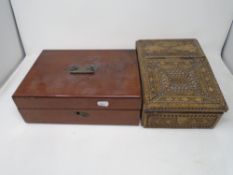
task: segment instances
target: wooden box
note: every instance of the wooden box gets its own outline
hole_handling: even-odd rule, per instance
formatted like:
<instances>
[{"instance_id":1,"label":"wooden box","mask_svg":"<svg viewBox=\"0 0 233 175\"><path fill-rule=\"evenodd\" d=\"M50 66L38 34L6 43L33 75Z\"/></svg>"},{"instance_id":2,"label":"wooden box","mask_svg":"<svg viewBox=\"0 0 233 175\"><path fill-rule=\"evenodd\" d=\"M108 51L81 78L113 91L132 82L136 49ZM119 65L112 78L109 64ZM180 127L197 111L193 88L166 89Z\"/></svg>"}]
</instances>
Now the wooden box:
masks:
<instances>
[{"instance_id":1,"label":"wooden box","mask_svg":"<svg viewBox=\"0 0 233 175\"><path fill-rule=\"evenodd\" d=\"M114 124L139 125L141 104L141 94L140 81L137 58L135 50L44 50L41 54L17 89L13 96L13 99L17 106L25 121L31 123L67 123L90 124Z\"/></svg>"},{"instance_id":2,"label":"wooden box","mask_svg":"<svg viewBox=\"0 0 233 175\"><path fill-rule=\"evenodd\" d=\"M223 96L213 74L207 59L202 50L197 40L189 39L184 40L141 40L136 43L142 83L143 95L142 125L145 127L178 128L213 128L221 116L227 110L227 106Z\"/></svg>"}]
</instances>

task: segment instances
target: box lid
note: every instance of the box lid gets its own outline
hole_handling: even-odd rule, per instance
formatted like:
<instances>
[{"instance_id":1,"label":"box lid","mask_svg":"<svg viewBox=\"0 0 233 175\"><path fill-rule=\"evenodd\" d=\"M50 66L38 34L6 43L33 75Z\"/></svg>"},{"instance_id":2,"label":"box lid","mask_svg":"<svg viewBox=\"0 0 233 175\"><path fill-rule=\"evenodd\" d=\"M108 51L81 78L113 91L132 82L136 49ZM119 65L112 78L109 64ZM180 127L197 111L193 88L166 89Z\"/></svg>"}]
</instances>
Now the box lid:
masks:
<instances>
[{"instance_id":1,"label":"box lid","mask_svg":"<svg viewBox=\"0 0 233 175\"><path fill-rule=\"evenodd\" d=\"M59 107L66 106L64 98L74 98L87 99L91 98L112 99L140 99L141 94L139 73L137 59L135 50L45 50L40 55L12 97L15 99L23 97L34 98L54 98L63 100L64 102ZM72 103L73 107L79 107L79 103L83 108L85 104L88 109L88 103L82 104L84 100L79 100L76 105L74 100ZM24 107L37 107L36 104L27 104L21 101L19 102ZM44 108L43 104L38 104Z\"/></svg>"},{"instance_id":2,"label":"box lid","mask_svg":"<svg viewBox=\"0 0 233 175\"><path fill-rule=\"evenodd\" d=\"M144 58L164 57L201 57L205 56L197 40L195 39L179 39L181 40L173 39L165 39L163 40L141 40L137 41L137 50L140 51L140 56Z\"/></svg>"},{"instance_id":3,"label":"box lid","mask_svg":"<svg viewBox=\"0 0 233 175\"><path fill-rule=\"evenodd\" d=\"M196 40L188 39L190 40L141 40L137 42L137 48L141 74L143 93L144 91L143 97L144 103L143 107L145 111L149 111L184 112L223 112L227 110L227 106L207 59Z\"/></svg>"}]
</instances>

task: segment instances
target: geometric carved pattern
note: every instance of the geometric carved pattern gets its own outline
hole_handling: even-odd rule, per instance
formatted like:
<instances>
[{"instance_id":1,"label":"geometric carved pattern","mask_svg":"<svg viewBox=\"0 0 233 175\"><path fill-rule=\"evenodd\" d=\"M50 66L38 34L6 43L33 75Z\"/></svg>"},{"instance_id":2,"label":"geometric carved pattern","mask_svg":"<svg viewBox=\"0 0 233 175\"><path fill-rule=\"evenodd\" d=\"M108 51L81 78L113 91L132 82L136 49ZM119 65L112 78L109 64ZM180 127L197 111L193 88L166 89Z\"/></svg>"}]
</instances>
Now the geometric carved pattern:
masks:
<instances>
[{"instance_id":1,"label":"geometric carved pattern","mask_svg":"<svg viewBox=\"0 0 233 175\"><path fill-rule=\"evenodd\" d=\"M141 74L142 84L143 84L144 106L145 110L149 110L154 109L164 111L164 110L177 111L187 111L222 112L227 109L225 101L211 69L207 60L206 56L196 57L170 57L172 56L164 57L155 56L153 57L142 57L140 53L142 52L142 55L146 55L145 50L149 50L139 45L138 47L139 61ZM186 46L185 50L189 49ZM159 54L156 52L157 56ZM155 47L155 43L153 46Z\"/></svg>"},{"instance_id":2,"label":"geometric carved pattern","mask_svg":"<svg viewBox=\"0 0 233 175\"><path fill-rule=\"evenodd\" d=\"M226 103L205 55L196 40L142 40L137 42L137 49L143 92L143 101L142 122L144 127L180 128L210 128L214 126L224 111L227 111L227 107Z\"/></svg>"},{"instance_id":3,"label":"geometric carved pattern","mask_svg":"<svg viewBox=\"0 0 233 175\"><path fill-rule=\"evenodd\" d=\"M155 56L164 57L168 56L171 57L200 57L204 56L204 54L197 41L195 40L186 39L182 40L155 40L147 40L146 42L142 41L139 46L144 48L144 49L142 53L141 53L144 58L157 57Z\"/></svg>"},{"instance_id":4,"label":"geometric carved pattern","mask_svg":"<svg viewBox=\"0 0 233 175\"><path fill-rule=\"evenodd\" d=\"M143 124L145 127L160 128L210 128L214 127L216 123L217 123L221 116L221 114L205 114L187 113L148 113L144 114L148 116L145 117L144 115L143 120Z\"/></svg>"}]
</instances>

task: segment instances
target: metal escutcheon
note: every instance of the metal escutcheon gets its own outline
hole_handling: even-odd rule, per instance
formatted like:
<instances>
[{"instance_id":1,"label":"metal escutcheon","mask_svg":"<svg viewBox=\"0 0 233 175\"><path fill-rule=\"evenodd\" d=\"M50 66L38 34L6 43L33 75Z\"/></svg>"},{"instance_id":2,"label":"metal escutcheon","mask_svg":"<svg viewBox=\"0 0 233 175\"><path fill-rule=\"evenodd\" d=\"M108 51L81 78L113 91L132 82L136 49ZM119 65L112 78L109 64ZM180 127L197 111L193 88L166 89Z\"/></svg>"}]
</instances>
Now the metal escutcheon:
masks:
<instances>
[{"instance_id":1,"label":"metal escutcheon","mask_svg":"<svg viewBox=\"0 0 233 175\"><path fill-rule=\"evenodd\" d=\"M89 113L81 111L74 112L77 113L75 114L81 117L88 117L89 115Z\"/></svg>"}]
</instances>

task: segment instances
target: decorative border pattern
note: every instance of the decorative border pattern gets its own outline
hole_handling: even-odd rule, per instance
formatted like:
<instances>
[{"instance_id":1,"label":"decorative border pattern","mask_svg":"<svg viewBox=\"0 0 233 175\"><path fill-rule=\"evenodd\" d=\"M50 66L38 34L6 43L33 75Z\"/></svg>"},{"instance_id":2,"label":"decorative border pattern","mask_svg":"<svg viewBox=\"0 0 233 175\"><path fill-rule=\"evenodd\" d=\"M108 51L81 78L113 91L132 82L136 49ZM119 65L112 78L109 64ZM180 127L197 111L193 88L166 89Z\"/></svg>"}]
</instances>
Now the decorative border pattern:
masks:
<instances>
[{"instance_id":1,"label":"decorative border pattern","mask_svg":"<svg viewBox=\"0 0 233 175\"><path fill-rule=\"evenodd\" d=\"M161 113L152 112L148 113L143 113L142 123L144 127L153 128L213 128L219 120L222 114L204 113L199 114L197 113Z\"/></svg>"},{"instance_id":2,"label":"decorative border pattern","mask_svg":"<svg viewBox=\"0 0 233 175\"><path fill-rule=\"evenodd\" d=\"M141 56L145 58L162 57L200 57L205 56L197 40L193 39L182 39L178 40L174 39L167 39L163 40L141 40L137 41L137 45L140 46L141 50L140 49L141 55Z\"/></svg>"}]
</instances>

